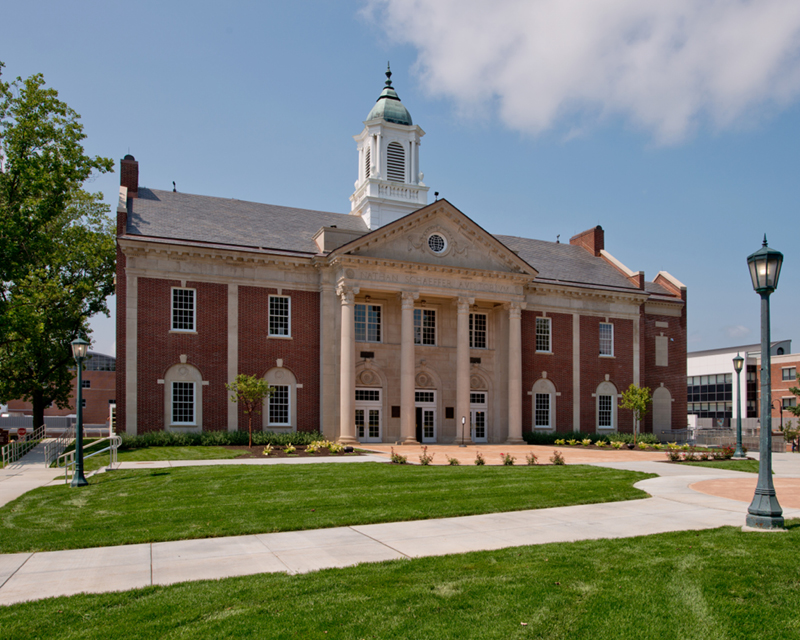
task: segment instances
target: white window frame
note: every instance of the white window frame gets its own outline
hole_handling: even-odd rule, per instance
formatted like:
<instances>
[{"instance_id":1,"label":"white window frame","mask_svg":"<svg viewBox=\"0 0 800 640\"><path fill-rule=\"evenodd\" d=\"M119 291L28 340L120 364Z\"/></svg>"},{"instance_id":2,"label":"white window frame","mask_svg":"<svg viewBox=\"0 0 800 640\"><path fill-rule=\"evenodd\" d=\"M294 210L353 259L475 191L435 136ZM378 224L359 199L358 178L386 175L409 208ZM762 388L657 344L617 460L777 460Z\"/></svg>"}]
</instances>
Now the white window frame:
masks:
<instances>
[{"instance_id":1,"label":"white window frame","mask_svg":"<svg viewBox=\"0 0 800 640\"><path fill-rule=\"evenodd\" d=\"M197 426L197 383L192 381L180 380L175 380L170 382L170 413L171 419L170 421L172 425L191 426ZM191 403L192 415L192 421L183 421L175 420L175 395L176 385L191 385L192 395Z\"/></svg>"},{"instance_id":2,"label":"white window frame","mask_svg":"<svg viewBox=\"0 0 800 640\"><path fill-rule=\"evenodd\" d=\"M791 396L783 396L781 399L781 405L783 409L788 409L786 408L797 406L797 397L793 395ZM793 400L795 404L791 404ZM788 400L789 404L786 404Z\"/></svg>"},{"instance_id":3,"label":"white window frame","mask_svg":"<svg viewBox=\"0 0 800 640\"><path fill-rule=\"evenodd\" d=\"M278 338L292 338L292 322L291 297L284 295L270 294L268 301L268 333L269 337ZM273 317L272 303L273 299L283 299L287 301L286 326L287 333L273 333L272 321ZM276 318L283 317L275 315Z\"/></svg>"},{"instance_id":4,"label":"white window frame","mask_svg":"<svg viewBox=\"0 0 800 640\"><path fill-rule=\"evenodd\" d=\"M365 303L356 303L354 309L354 318L357 317L359 307L364 307L365 318L364 323L364 332L363 337L359 337L358 328L358 320L356 319L354 323L355 327L355 340L358 342L364 342L378 344L383 342L383 309L381 304ZM369 315L370 307L377 308L379 316L377 324L378 332L378 340L373 340L369 339L369 326L370 328Z\"/></svg>"},{"instance_id":5,"label":"white window frame","mask_svg":"<svg viewBox=\"0 0 800 640\"><path fill-rule=\"evenodd\" d=\"M382 424L383 414L383 396L381 388L371 387L357 387L355 391L355 411L364 411L365 420L363 437L358 437L358 429L356 425L356 437L361 442L382 442L383 432ZM378 411L378 437L371 437L369 433L369 411ZM358 399L359 392L370 392L377 393L377 400Z\"/></svg>"},{"instance_id":6,"label":"white window frame","mask_svg":"<svg viewBox=\"0 0 800 640\"><path fill-rule=\"evenodd\" d=\"M782 381L796 381L796 366L791 367L782 367ZM791 373L787 375L787 372L793 372Z\"/></svg>"},{"instance_id":7,"label":"white window frame","mask_svg":"<svg viewBox=\"0 0 800 640\"><path fill-rule=\"evenodd\" d=\"M438 342L437 337L437 327L436 310L434 309L420 308L414 308L414 344L421 346L436 346ZM424 322L426 314L431 314L433 318L433 342L424 342ZM419 316L420 320L419 327L417 324L417 312L420 312Z\"/></svg>"},{"instance_id":8,"label":"white window frame","mask_svg":"<svg viewBox=\"0 0 800 640\"><path fill-rule=\"evenodd\" d=\"M488 349L488 314L475 312L477 313L469 313L469 346L473 349ZM484 321L483 336L483 344L479 345L475 339L477 331L475 327L477 316L482 316Z\"/></svg>"},{"instance_id":9,"label":"white window frame","mask_svg":"<svg viewBox=\"0 0 800 640\"><path fill-rule=\"evenodd\" d=\"M547 317L536 317L535 334L535 345L537 353L552 353L552 319ZM547 349L539 349L540 325L547 324Z\"/></svg>"},{"instance_id":10,"label":"white window frame","mask_svg":"<svg viewBox=\"0 0 800 640\"><path fill-rule=\"evenodd\" d=\"M614 426L615 400L615 396L611 394L598 394L597 399L597 429L613 430ZM605 411L600 405L607 397L609 405L608 410L609 424L601 424L601 411Z\"/></svg>"},{"instance_id":11,"label":"white window frame","mask_svg":"<svg viewBox=\"0 0 800 640\"><path fill-rule=\"evenodd\" d=\"M602 357L614 357L614 324L609 322L599 322L599 355ZM603 350L603 343L602 328L605 326L610 327L610 352L605 353Z\"/></svg>"},{"instance_id":12,"label":"white window frame","mask_svg":"<svg viewBox=\"0 0 800 640\"><path fill-rule=\"evenodd\" d=\"M281 384L279 385L271 385L276 389L276 393L278 389L286 389L285 393L286 421L280 422L273 421L272 418L273 398L275 397L275 393L268 398L267 407L267 427L286 427L292 425L292 385L288 384Z\"/></svg>"},{"instance_id":13,"label":"white window frame","mask_svg":"<svg viewBox=\"0 0 800 640\"><path fill-rule=\"evenodd\" d=\"M197 296L196 289L184 287L171 287L170 325L171 331L187 333L196 333L197 329ZM176 327L175 308L175 301L176 293L179 292L191 292L191 328L181 327Z\"/></svg>"}]
</instances>

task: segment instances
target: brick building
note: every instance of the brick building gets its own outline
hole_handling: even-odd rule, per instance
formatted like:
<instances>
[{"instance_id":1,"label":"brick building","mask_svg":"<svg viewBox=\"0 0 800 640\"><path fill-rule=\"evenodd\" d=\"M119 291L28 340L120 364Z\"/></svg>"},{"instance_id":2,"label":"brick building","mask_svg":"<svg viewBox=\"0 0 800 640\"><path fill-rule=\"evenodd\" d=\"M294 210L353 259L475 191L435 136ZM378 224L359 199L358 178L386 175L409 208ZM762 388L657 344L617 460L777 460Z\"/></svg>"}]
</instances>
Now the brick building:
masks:
<instances>
[{"instance_id":1,"label":"brick building","mask_svg":"<svg viewBox=\"0 0 800 640\"><path fill-rule=\"evenodd\" d=\"M617 408L619 394L632 383L654 389L654 407L643 428L684 428L686 417L686 287L663 270L650 283L605 251L604 230L599 226L571 238L570 244L491 234L446 200L429 202L418 159L423 132L397 97L388 72L386 84L356 140L358 152L357 179L349 214L313 211L139 187L139 164L130 154L122 160L118 222L117 303L117 428L134 434L154 430L236 430L246 428L245 416L228 398L224 385L240 372L265 377L277 390L262 412L263 430L318 430L339 441L450 442L461 438L463 417L467 437L477 442L518 442L527 430L631 431L632 417Z\"/></svg>"}]
</instances>

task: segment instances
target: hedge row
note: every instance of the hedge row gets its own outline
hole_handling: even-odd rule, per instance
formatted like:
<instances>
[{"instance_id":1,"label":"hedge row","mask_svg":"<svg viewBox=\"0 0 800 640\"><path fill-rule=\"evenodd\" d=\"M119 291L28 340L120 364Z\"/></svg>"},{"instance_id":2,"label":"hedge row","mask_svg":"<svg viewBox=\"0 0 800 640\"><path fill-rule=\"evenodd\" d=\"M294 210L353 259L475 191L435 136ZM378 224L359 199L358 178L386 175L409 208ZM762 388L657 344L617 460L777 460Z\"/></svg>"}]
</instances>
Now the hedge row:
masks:
<instances>
[{"instance_id":1,"label":"hedge row","mask_svg":"<svg viewBox=\"0 0 800 640\"><path fill-rule=\"evenodd\" d=\"M633 433L625 433L613 432L605 434L590 433L571 431L573 432L529 432L523 433L523 438L528 444L539 445L554 445L557 439L562 439L567 440L574 439L580 441L584 439L591 439L593 443L602 440L608 442L617 441L621 441L627 444L633 442ZM654 444L659 442L658 438L652 433L641 433L637 435L637 442L643 442L649 444Z\"/></svg>"},{"instance_id":2,"label":"hedge row","mask_svg":"<svg viewBox=\"0 0 800 640\"><path fill-rule=\"evenodd\" d=\"M127 450L151 447L176 446L248 446L248 433L241 431L230 432L224 431L213 431L198 433L176 433L160 431L156 431L134 436L121 433L122 442L119 450ZM322 435L317 431L311 432L278 433L268 432L253 432L253 445L264 445L269 444L274 446L297 445L307 445L314 441L323 439Z\"/></svg>"}]
</instances>

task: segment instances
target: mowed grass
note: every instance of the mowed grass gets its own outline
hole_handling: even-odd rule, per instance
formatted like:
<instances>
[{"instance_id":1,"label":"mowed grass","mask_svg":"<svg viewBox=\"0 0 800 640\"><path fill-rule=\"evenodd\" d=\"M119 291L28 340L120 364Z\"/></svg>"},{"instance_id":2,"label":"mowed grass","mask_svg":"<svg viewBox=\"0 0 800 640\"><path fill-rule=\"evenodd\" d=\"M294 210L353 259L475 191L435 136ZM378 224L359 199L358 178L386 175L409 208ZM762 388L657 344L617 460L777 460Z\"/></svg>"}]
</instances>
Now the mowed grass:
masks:
<instances>
[{"instance_id":1,"label":"mowed grass","mask_svg":"<svg viewBox=\"0 0 800 640\"><path fill-rule=\"evenodd\" d=\"M37 638L132 639L170 638L217 639L225 638L382 639L436 638L481 640L522 638L595 640L796 639L800 634L800 564L792 561L800 542L800 522L793 521L788 533L747 533L732 527L696 532L681 532L625 539L563 543L363 565L299 575L271 574L148 588L121 593L75 596L0 607L0 626L5 640Z\"/></svg>"},{"instance_id":2,"label":"mowed grass","mask_svg":"<svg viewBox=\"0 0 800 640\"><path fill-rule=\"evenodd\" d=\"M730 470L753 473L758 473L759 469L759 460L748 459L746 460L720 460L698 461L688 461L679 463L684 465L704 467Z\"/></svg>"},{"instance_id":3,"label":"mowed grass","mask_svg":"<svg viewBox=\"0 0 800 640\"><path fill-rule=\"evenodd\" d=\"M118 462L141 461L190 460L231 459L239 457L244 454L240 451L218 446L177 446L173 447L152 447L122 451L118 452ZM109 453L105 452L84 460L84 468L86 472L96 470L109 464ZM108 444L104 442L97 446L103 447Z\"/></svg>"},{"instance_id":4,"label":"mowed grass","mask_svg":"<svg viewBox=\"0 0 800 640\"><path fill-rule=\"evenodd\" d=\"M0 508L0 553L66 549L319 528L466 515L635 499L648 496L631 485L651 474L588 466L492 467L432 467L359 463L337 464L251 466L233 465L108 472L91 477L89 486L77 489L66 486L41 487Z\"/></svg>"}]
</instances>

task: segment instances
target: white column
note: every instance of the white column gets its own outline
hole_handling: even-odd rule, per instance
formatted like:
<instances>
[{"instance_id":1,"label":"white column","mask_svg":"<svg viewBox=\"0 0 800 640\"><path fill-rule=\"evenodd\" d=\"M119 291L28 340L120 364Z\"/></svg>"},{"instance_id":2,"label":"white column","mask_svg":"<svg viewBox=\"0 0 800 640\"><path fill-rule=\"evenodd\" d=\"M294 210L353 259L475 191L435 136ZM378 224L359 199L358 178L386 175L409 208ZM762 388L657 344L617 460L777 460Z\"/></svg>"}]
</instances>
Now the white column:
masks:
<instances>
[{"instance_id":1,"label":"white column","mask_svg":"<svg viewBox=\"0 0 800 640\"><path fill-rule=\"evenodd\" d=\"M129 435L137 435L138 431L137 400L138 383L137 376L137 357L138 351L137 338L138 320L137 316L138 310L138 280L137 276L126 274L126 354L125 365L126 369L125 386L126 393L125 414L125 432Z\"/></svg>"},{"instance_id":2,"label":"white column","mask_svg":"<svg viewBox=\"0 0 800 640\"><path fill-rule=\"evenodd\" d=\"M401 295L401 341L400 370L401 439L404 444L413 444L417 443L416 437L415 384L414 372L415 368L414 357L415 353L414 340L414 302L418 297L418 293L404 292Z\"/></svg>"},{"instance_id":3,"label":"white column","mask_svg":"<svg viewBox=\"0 0 800 640\"><path fill-rule=\"evenodd\" d=\"M509 367L508 382L509 402L508 425L508 435L507 444L523 444L522 431L522 377L521 332L521 310L525 306L524 302L514 301L508 304L509 314L509 344L508 361Z\"/></svg>"},{"instance_id":4,"label":"white column","mask_svg":"<svg viewBox=\"0 0 800 640\"><path fill-rule=\"evenodd\" d=\"M320 285L320 406L320 429L325 438L332 441L336 440L338 427L340 383L339 378L340 369L337 360L337 343L336 339L337 321L341 320L340 311L337 307L336 291L333 285L325 282ZM321 278L327 279L329 274L322 271Z\"/></svg>"},{"instance_id":5,"label":"white column","mask_svg":"<svg viewBox=\"0 0 800 640\"><path fill-rule=\"evenodd\" d=\"M232 382L238 374L238 285L234 284L228 284L228 335L227 372L228 382ZM238 404L233 402L228 402L227 421L227 427L229 432L238 431Z\"/></svg>"},{"instance_id":6,"label":"white column","mask_svg":"<svg viewBox=\"0 0 800 640\"><path fill-rule=\"evenodd\" d=\"M470 419L470 394L469 333L469 317L470 299L460 296L457 300L457 342L456 365L456 411L457 441L461 443L462 435L462 417L466 419L466 424L463 430L463 438L465 442L471 442Z\"/></svg>"},{"instance_id":7,"label":"white column","mask_svg":"<svg viewBox=\"0 0 800 640\"><path fill-rule=\"evenodd\" d=\"M355 342L354 319L354 297L359 289L352 287L340 286L338 291L341 301L341 336L340 385L340 429L339 442L343 444L352 444L357 442L354 432L355 376Z\"/></svg>"},{"instance_id":8,"label":"white column","mask_svg":"<svg viewBox=\"0 0 800 640\"><path fill-rule=\"evenodd\" d=\"M573 382L573 422L572 431L581 431L581 408L580 404L581 398L580 393L581 367L580 369L581 355L580 328L580 315L576 312L573 316L572 348L573 360L572 364Z\"/></svg>"}]
</instances>

